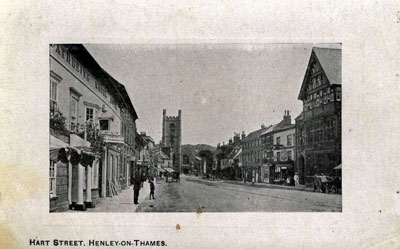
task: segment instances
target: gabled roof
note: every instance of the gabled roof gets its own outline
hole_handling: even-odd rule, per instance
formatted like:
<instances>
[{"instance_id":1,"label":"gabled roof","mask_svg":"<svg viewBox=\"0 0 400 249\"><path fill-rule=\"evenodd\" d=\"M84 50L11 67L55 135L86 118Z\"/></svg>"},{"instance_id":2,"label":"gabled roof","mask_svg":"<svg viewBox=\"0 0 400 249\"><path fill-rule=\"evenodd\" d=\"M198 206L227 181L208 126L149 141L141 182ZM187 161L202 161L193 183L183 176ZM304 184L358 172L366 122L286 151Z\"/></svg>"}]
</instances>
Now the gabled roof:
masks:
<instances>
[{"instance_id":1,"label":"gabled roof","mask_svg":"<svg viewBox=\"0 0 400 249\"><path fill-rule=\"evenodd\" d=\"M236 153L232 159L236 159L242 152L242 147L239 147L239 150L236 151Z\"/></svg>"},{"instance_id":2,"label":"gabled roof","mask_svg":"<svg viewBox=\"0 0 400 249\"><path fill-rule=\"evenodd\" d=\"M228 154L227 158L230 159L234 159L239 153L240 150L241 152L241 147L242 146L239 145L235 146L233 150Z\"/></svg>"},{"instance_id":3,"label":"gabled roof","mask_svg":"<svg viewBox=\"0 0 400 249\"><path fill-rule=\"evenodd\" d=\"M309 72L311 69L311 63L314 56L319 63L321 65L322 69L328 80L331 85L338 84L336 85L341 85L341 72L342 62L341 53L341 49L327 48L323 48L313 47L307 68L300 91L298 98L300 101L307 82Z\"/></svg>"}]
</instances>

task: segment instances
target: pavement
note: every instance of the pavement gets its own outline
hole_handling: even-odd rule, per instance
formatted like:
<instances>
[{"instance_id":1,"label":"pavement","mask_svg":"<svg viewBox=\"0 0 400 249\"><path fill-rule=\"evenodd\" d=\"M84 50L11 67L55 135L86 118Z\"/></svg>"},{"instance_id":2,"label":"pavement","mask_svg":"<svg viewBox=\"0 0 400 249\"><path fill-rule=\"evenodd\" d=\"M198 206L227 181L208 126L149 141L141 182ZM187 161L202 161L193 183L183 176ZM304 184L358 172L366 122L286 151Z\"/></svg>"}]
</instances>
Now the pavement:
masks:
<instances>
[{"instance_id":1,"label":"pavement","mask_svg":"<svg viewBox=\"0 0 400 249\"><path fill-rule=\"evenodd\" d=\"M147 181L143 183L143 187L140 191L138 200L139 204L137 205L133 204L133 186L129 186L121 191L118 195L112 196L114 197L99 198L95 208L87 209L87 212L136 212L139 205L147 199L149 199L150 187L149 183Z\"/></svg>"}]
</instances>

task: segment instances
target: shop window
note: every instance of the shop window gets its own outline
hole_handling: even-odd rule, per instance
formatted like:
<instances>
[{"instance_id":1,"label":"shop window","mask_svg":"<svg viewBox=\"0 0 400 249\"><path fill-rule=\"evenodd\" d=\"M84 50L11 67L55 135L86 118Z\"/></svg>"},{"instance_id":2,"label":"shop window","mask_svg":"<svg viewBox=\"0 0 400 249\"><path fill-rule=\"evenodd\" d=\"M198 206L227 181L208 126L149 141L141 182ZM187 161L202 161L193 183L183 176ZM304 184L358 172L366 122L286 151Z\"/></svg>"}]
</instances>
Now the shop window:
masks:
<instances>
[{"instance_id":1,"label":"shop window","mask_svg":"<svg viewBox=\"0 0 400 249\"><path fill-rule=\"evenodd\" d=\"M49 182L50 198L55 197L56 195L56 168L57 163L54 161L50 160L49 177Z\"/></svg>"},{"instance_id":2,"label":"shop window","mask_svg":"<svg viewBox=\"0 0 400 249\"><path fill-rule=\"evenodd\" d=\"M92 168L92 187L94 188L98 188L98 177L99 165L99 161L98 161L96 162L95 162Z\"/></svg>"}]
</instances>

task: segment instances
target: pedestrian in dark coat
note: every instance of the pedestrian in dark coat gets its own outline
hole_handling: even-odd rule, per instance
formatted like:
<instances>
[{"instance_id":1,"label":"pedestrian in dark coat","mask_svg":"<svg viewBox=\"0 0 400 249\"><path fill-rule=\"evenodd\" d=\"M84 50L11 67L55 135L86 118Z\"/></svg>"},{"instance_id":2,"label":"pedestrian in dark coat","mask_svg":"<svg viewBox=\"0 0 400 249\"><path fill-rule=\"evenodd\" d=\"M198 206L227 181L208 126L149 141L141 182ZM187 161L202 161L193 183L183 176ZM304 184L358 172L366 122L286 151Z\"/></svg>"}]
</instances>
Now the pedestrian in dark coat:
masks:
<instances>
[{"instance_id":1,"label":"pedestrian in dark coat","mask_svg":"<svg viewBox=\"0 0 400 249\"><path fill-rule=\"evenodd\" d=\"M141 183L142 183L140 178L139 177L135 177L134 180L133 184L134 196L134 204L139 204L138 202L139 192L141 187Z\"/></svg>"},{"instance_id":2,"label":"pedestrian in dark coat","mask_svg":"<svg viewBox=\"0 0 400 249\"><path fill-rule=\"evenodd\" d=\"M149 180L150 188L150 201L152 198L155 199L154 195L155 187L154 182L151 180Z\"/></svg>"}]
</instances>

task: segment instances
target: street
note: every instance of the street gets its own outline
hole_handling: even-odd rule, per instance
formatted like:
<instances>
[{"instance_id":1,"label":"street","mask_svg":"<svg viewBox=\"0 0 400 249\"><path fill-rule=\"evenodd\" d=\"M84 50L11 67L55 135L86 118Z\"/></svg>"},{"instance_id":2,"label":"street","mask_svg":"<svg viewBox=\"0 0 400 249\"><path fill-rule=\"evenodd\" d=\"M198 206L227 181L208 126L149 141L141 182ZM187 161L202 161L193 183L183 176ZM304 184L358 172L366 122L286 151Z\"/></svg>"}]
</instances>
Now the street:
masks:
<instances>
[{"instance_id":1,"label":"street","mask_svg":"<svg viewBox=\"0 0 400 249\"><path fill-rule=\"evenodd\" d=\"M190 176L182 176L180 182L175 182L167 183L163 180L158 180L156 185L155 196L156 200L149 200L148 195L135 211L137 212L237 212L307 212L311 211L322 212L341 212L341 195L317 193L282 189L267 188L251 186L251 183L246 186L233 184L221 181L209 181Z\"/></svg>"}]
</instances>

